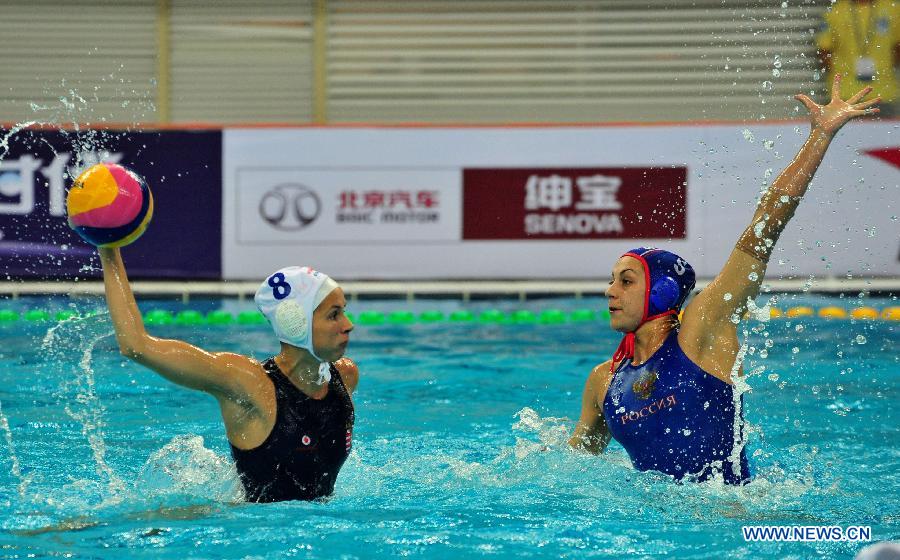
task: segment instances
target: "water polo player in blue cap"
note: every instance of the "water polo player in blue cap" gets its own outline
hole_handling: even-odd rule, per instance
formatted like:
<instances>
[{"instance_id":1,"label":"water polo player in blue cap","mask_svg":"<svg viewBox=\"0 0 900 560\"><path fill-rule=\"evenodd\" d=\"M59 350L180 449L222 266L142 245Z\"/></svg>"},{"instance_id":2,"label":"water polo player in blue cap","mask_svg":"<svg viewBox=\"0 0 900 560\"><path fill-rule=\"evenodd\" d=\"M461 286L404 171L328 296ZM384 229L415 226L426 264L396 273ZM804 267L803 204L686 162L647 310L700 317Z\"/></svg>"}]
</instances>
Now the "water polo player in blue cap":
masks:
<instances>
[{"instance_id":1,"label":"water polo player in blue cap","mask_svg":"<svg viewBox=\"0 0 900 560\"><path fill-rule=\"evenodd\" d=\"M703 480L715 477L729 484L743 484L749 480L740 405L733 386L733 374L740 374L739 344L736 324L759 291L772 249L798 205L836 132L849 120L874 111L878 98L862 102L872 89L866 88L844 102L839 93L840 76L835 76L830 103L819 106L804 94L795 97L810 110L811 134L798 153L763 196L749 225L743 232L719 275L687 305L679 322L678 313L694 286L694 271L684 259L661 249L641 248L628 251L615 263L607 293L612 328L626 334L612 358L594 368L584 387L581 415L569 443L577 449L599 454L613 437L624 447L637 469L660 471L680 480Z\"/></svg>"},{"instance_id":2,"label":"water polo player in blue cap","mask_svg":"<svg viewBox=\"0 0 900 560\"><path fill-rule=\"evenodd\" d=\"M243 355L225 352L208 352L183 341L160 339L147 334L127 278L119 249L100 248L107 302L121 353L180 385L208 393L217 399L235 463L249 501L311 500L332 494L338 472L350 452L355 411L350 396L358 382L358 367L344 356L353 325L344 313L346 302L341 288L326 275L305 267L286 267L269 276L256 292L256 303L271 324L281 344L280 353L262 363Z\"/></svg>"}]
</instances>

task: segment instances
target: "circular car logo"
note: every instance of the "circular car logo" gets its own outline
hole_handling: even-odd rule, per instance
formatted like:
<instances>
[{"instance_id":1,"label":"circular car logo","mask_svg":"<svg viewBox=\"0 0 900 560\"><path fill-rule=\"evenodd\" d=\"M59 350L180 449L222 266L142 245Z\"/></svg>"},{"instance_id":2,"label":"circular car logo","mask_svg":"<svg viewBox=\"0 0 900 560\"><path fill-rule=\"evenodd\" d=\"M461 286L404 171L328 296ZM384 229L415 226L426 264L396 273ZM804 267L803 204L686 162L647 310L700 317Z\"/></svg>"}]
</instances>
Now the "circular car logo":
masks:
<instances>
[{"instance_id":1,"label":"circular car logo","mask_svg":"<svg viewBox=\"0 0 900 560\"><path fill-rule=\"evenodd\" d=\"M315 192L301 184L279 184L264 194L260 202L259 207L260 216L268 223L279 230L295 231L305 228L317 219L321 211L321 201Z\"/></svg>"}]
</instances>

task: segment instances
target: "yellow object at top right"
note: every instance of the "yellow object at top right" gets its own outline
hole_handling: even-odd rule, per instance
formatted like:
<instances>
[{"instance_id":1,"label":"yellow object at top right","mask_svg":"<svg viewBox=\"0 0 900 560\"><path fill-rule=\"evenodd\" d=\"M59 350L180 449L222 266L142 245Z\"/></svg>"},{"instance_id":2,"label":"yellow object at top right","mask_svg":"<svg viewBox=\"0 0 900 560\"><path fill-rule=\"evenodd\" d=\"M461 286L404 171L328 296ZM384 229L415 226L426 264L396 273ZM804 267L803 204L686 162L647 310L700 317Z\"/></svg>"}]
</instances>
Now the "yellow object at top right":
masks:
<instances>
[{"instance_id":1,"label":"yellow object at top right","mask_svg":"<svg viewBox=\"0 0 900 560\"><path fill-rule=\"evenodd\" d=\"M893 0L838 0L825 14L817 38L818 53L828 69L828 84L832 81L835 72L842 73L841 95L846 98L866 86L873 87L874 93L882 98L882 107L898 101L898 90L897 77L894 69L900 55L900 2Z\"/></svg>"}]
</instances>

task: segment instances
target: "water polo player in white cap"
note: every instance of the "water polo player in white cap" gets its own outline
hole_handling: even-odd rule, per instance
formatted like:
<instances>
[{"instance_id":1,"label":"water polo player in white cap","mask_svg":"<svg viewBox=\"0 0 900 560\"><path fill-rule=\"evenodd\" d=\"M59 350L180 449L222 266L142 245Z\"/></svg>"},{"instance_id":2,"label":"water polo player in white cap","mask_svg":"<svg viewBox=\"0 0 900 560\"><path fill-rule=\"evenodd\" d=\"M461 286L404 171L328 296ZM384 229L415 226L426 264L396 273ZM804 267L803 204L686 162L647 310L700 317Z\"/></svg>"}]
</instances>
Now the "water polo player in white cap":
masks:
<instances>
[{"instance_id":1,"label":"water polo player in white cap","mask_svg":"<svg viewBox=\"0 0 900 560\"><path fill-rule=\"evenodd\" d=\"M182 341L156 338L147 333L128 281L119 249L100 248L107 302L121 353L180 385L209 393L218 401L235 462L248 500L262 502L315 499L332 494L337 474L350 452L355 411L350 396L358 383L358 369L350 359L343 357L353 326L344 313L346 302L342 289L325 274L303 267L290 267L275 272L262 283L255 297L258 306L271 324L282 346L279 354L262 363L243 355L225 352L211 353Z\"/></svg>"},{"instance_id":2,"label":"water polo player in white cap","mask_svg":"<svg viewBox=\"0 0 900 560\"><path fill-rule=\"evenodd\" d=\"M718 276L688 304L679 323L678 313L694 286L694 272L684 259L664 250L641 248L626 252L614 265L607 293L612 328L626 335L612 358L594 368L585 384L580 418L569 443L575 448L593 453L601 453L613 437L626 449L636 469L664 472L679 480L704 480L715 476L730 484L744 484L750 477L745 451L739 399L735 399L732 375L740 366L736 320L748 310L748 302L758 295L773 247L800 202L833 137L844 124L855 117L874 112L878 98L863 103L862 99L872 91L868 87L844 102L839 95L840 75L834 79L831 102L821 107L803 94L795 97L810 110L811 134L795 157L764 194L753 217Z\"/></svg>"}]
</instances>

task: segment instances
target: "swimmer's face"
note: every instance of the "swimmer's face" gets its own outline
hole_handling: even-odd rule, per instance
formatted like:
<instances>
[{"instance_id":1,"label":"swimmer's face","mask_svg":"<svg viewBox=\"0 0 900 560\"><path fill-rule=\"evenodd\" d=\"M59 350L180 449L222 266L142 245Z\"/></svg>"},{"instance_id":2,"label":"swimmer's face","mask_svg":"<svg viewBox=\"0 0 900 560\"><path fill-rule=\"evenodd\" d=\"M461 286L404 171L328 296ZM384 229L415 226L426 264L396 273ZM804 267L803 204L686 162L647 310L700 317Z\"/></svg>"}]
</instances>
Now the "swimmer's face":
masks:
<instances>
[{"instance_id":1,"label":"swimmer's face","mask_svg":"<svg viewBox=\"0 0 900 560\"><path fill-rule=\"evenodd\" d=\"M628 256L623 256L615 264L612 271L612 278L606 291L610 315L610 322L613 329L620 332L630 332L636 330L643 317L646 293L646 282L643 265L638 259Z\"/></svg>"},{"instance_id":2,"label":"swimmer's face","mask_svg":"<svg viewBox=\"0 0 900 560\"><path fill-rule=\"evenodd\" d=\"M353 325L345 314L346 301L342 288L336 288L321 302L314 312L313 319L313 345L316 355L323 360L331 362L340 359L345 353L349 340L349 334L353 329Z\"/></svg>"}]
</instances>

